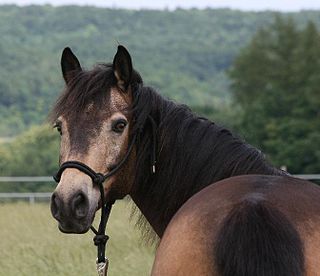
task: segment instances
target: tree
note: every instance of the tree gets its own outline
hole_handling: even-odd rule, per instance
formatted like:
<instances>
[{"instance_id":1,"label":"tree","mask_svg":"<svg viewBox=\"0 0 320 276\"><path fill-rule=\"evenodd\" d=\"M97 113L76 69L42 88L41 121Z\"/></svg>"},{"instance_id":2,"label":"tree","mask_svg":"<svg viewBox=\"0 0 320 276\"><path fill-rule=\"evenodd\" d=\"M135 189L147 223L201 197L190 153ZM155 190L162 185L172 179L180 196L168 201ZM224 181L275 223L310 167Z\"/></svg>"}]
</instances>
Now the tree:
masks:
<instances>
[{"instance_id":1,"label":"tree","mask_svg":"<svg viewBox=\"0 0 320 276\"><path fill-rule=\"evenodd\" d=\"M0 144L0 153L1 157L0 162L0 175L7 176L35 176L52 175L58 170L59 146L59 135L51 128L46 125L31 128L17 137L12 142L5 142ZM49 183L29 183L24 185L21 183L1 183L0 191L5 191L50 191L55 184L53 180Z\"/></svg>"},{"instance_id":2,"label":"tree","mask_svg":"<svg viewBox=\"0 0 320 276\"><path fill-rule=\"evenodd\" d=\"M293 20L276 17L275 22L269 27L260 29L247 47L243 49L236 59L230 72L234 102L241 107L239 128L248 141L261 148L276 166L286 165L291 173L315 173L320 171L320 148L319 144L320 138L320 35L315 25L310 21L304 29L298 29Z\"/></svg>"}]
</instances>

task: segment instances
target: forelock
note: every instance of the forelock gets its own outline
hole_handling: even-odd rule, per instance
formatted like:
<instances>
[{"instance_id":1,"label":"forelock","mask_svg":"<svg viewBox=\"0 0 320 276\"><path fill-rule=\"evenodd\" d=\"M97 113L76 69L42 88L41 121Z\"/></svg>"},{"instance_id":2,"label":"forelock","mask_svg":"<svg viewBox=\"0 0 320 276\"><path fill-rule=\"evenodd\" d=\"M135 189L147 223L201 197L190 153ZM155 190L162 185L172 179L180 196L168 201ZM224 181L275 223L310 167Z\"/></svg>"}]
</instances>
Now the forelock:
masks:
<instances>
[{"instance_id":1,"label":"forelock","mask_svg":"<svg viewBox=\"0 0 320 276\"><path fill-rule=\"evenodd\" d=\"M81 71L74 76L70 81L57 101L52 110L50 116L50 121L55 121L60 116L71 117L75 117L86 110L96 108L102 108L105 103L108 102L110 95L110 88L116 85L116 79L113 72L111 64L99 64L89 71Z\"/></svg>"}]
</instances>

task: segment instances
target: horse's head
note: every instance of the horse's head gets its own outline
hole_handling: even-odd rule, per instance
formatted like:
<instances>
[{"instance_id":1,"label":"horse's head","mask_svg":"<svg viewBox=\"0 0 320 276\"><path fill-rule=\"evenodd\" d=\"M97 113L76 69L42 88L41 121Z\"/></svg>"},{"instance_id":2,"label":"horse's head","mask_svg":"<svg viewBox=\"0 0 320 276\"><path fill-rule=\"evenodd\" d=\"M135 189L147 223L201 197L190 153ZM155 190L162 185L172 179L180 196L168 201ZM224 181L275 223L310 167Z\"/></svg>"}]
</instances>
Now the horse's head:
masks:
<instances>
[{"instance_id":1,"label":"horse's head","mask_svg":"<svg viewBox=\"0 0 320 276\"><path fill-rule=\"evenodd\" d=\"M61 60L62 73L67 87L56 104L52 112L53 121L61 137L60 156L60 164L69 161L77 161L85 164L95 171L104 174L112 170L126 154L132 131L132 115L130 111L132 106L132 90L142 82L138 73L133 70L130 55L123 46L119 46L112 64L100 64L90 71L82 70L79 61L69 48L64 49ZM67 168L63 172L51 200L51 213L58 221L60 230L67 233L83 233L88 231L93 220L96 210L100 207L101 203L99 188L93 182L90 176L75 168ZM124 166L114 175L105 181L104 188L106 200L111 201L122 198L130 192L133 182L133 177L129 177L133 172L134 150Z\"/></svg>"}]
</instances>

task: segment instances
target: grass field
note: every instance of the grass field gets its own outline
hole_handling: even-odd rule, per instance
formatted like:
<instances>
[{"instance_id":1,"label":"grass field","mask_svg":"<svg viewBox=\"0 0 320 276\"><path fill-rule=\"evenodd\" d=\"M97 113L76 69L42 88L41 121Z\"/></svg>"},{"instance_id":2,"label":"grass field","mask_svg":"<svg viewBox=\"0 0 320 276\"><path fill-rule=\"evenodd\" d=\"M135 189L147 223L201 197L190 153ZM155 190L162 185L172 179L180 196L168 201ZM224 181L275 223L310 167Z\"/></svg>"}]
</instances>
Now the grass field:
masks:
<instances>
[{"instance_id":1,"label":"grass field","mask_svg":"<svg viewBox=\"0 0 320 276\"><path fill-rule=\"evenodd\" d=\"M31 205L27 203L10 203L5 204L0 204L0 276L33 275L50 276L97 275L95 270L96 248L93 244L92 240L93 236L92 232L82 235L67 235L59 232L57 225L50 213L48 204L40 203ZM130 204L126 201L116 202L108 224L107 232L110 237L107 249L107 255L110 261L109 268L109 276L140 276L149 275L154 257L154 249L147 246L141 241L140 234L129 221L130 209Z\"/></svg>"}]
</instances>

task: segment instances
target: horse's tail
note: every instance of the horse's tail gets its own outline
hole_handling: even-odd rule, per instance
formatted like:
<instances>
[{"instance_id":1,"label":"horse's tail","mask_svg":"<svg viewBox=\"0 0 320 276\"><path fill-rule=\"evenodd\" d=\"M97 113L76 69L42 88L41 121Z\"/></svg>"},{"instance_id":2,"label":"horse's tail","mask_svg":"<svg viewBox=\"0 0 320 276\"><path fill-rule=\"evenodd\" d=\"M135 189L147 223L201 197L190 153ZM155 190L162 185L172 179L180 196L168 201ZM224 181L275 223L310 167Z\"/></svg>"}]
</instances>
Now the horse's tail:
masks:
<instances>
[{"instance_id":1,"label":"horse's tail","mask_svg":"<svg viewBox=\"0 0 320 276\"><path fill-rule=\"evenodd\" d=\"M281 212L269 205L263 199L247 199L240 204L234 207L225 219L218 234L216 242L215 255L217 267L221 275L226 276L292 276L302 276L304 273L304 264L303 245L298 232L285 216Z\"/></svg>"}]
</instances>

